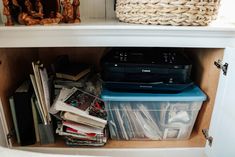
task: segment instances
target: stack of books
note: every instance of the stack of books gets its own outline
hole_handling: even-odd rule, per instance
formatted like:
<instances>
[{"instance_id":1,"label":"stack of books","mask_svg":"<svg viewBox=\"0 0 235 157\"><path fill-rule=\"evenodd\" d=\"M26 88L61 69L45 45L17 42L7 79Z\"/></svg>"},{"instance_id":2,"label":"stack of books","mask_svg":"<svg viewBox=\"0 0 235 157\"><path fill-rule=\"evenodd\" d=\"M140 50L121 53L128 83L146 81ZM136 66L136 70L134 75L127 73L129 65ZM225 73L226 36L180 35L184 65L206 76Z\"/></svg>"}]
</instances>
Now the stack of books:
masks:
<instances>
[{"instance_id":1,"label":"stack of books","mask_svg":"<svg viewBox=\"0 0 235 157\"><path fill-rule=\"evenodd\" d=\"M9 99L10 106L13 119L14 127L16 135L17 143L23 146L35 144L36 142L40 142L41 144L45 144L54 143L55 141L54 137L54 133L52 125L52 118L50 115L49 111L51 104L51 95L50 80L48 76L46 68L38 61L36 62L32 62L33 74L30 74L31 83L29 79L28 79L23 82L16 90L12 96Z\"/></svg>"},{"instance_id":2,"label":"stack of books","mask_svg":"<svg viewBox=\"0 0 235 157\"><path fill-rule=\"evenodd\" d=\"M34 92L34 93L31 98L32 111L33 115L35 131L37 142L41 142L39 143L44 144L55 143L54 134L52 123L52 119L50 115L49 111L51 104L51 87L50 82L46 68L39 61L35 62L32 62L33 72L33 74L30 74L30 78L33 86Z\"/></svg>"},{"instance_id":3,"label":"stack of books","mask_svg":"<svg viewBox=\"0 0 235 157\"><path fill-rule=\"evenodd\" d=\"M67 145L72 146L84 145L95 146L101 146L105 144L107 140L106 128L107 120L106 121L107 114L105 110L104 103L102 100L95 96L81 90L75 87L71 89L67 88L62 88L54 103L50 109L50 113L62 120L58 124L57 128L56 133L64 137Z\"/></svg>"},{"instance_id":4,"label":"stack of books","mask_svg":"<svg viewBox=\"0 0 235 157\"><path fill-rule=\"evenodd\" d=\"M31 85L29 80L27 80L22 83L15 91L13 95L9 98L10 107L14 125L14 129L16 134L17 143L21 145L22 146L31 145L36 143L36 139L35 132L34 123L30 98L31 100L32 90Z\"/></svg>"},{"instance_id":5,"label":"stack of books","mask_svg":"<svg viewBox=\"0 0 235 157\"><path fill-rule=\"evenodd\" d=\"M107 114L104 106L104 102L96 96L100 94L100 88L101 84L97 75L88 75L90 69L88 65L84 66L81 64L72 64L68 63L66 57L54 65L56 71L54 71L55 76L49 77L46 69L40 61L32 62L33 72L30 76L31 82L28 80L23 83L15 92L9 100L14 123L17 141L21 145L30 145L39 142L42 144L49 144L55 142L54 134L56 133L64 137L67 145L72 146L82 145L101 146L105 144L107 140L106 128L107 120L106 121ZM53 124L55 119L51 114L52 114L59 119L58 127L54 131ZM56 89L59 94L55 94ZM74 77L72 77L73 73L74 70ZM55 87L53 90L53 83ZM56 98L52 104L54 98Z\"/></svg>"},{"instance_id":6,"label":"stack of books","mask_svg":"<svg viewBox=\"0 0 235 157\"><path fill-rule=\"evenodd\" d=\"M35 93L38 105L38 110L40 114L40 116L44 124L47 124L51 122L51 118L49 113L50 103L50 96L49 81L47 71L45 67L38 61L39 62L32 62L32 65L34 74L30 74L30 78L34 89L34 93Z\"/></svg>"},{"instance_id":7,"label":"stack of books","mask_svg":"<svg viewBox=\"0 0 235 157\"><path fill-rule=\"evenodd\" d=\"M76 63L70 62L68 55L62 55L58 56L55 62L51 66L53 71L55 75L54 83L55 93L56 95L60 93L59 92L63 87L68 88L76 87L79 88L83 88L86 80L85 77L86 76L90 73L91 70L90 65L83 63Z\"/></svg>"}]
</instances>

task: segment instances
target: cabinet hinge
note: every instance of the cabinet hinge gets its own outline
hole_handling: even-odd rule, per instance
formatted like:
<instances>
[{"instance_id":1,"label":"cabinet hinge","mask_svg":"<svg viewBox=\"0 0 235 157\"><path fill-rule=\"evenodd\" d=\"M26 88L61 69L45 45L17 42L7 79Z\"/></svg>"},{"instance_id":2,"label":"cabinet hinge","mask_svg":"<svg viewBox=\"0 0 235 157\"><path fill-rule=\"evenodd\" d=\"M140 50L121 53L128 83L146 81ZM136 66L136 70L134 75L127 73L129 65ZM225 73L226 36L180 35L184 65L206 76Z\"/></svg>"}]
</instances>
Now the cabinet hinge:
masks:
<instances>
[{"instance_id":1,"label":"cabinet hinge","mask_svg":"<svg viewBox=\"0 0 235 157\"><path fill-rule=\"evenodd\" d=\"M207 129L203 129L202 131L204 136L208 142L208 143L211 148L213 141L213 137L211 136L209 136L209 130Z\"/></svg>"},{"instance_id":2,"label":"cabinet hinge","mask_svg":"<svg viewBox=\"0 0 235 157\"><path fill-rule=\"evenodd\" d=\"M228 74L227 73L228 67L228 63L224 63L224 65L220 59L219 60L214 62L214 64L218 69L222 69L224 75Z\"/></svg>"}]
</instances>

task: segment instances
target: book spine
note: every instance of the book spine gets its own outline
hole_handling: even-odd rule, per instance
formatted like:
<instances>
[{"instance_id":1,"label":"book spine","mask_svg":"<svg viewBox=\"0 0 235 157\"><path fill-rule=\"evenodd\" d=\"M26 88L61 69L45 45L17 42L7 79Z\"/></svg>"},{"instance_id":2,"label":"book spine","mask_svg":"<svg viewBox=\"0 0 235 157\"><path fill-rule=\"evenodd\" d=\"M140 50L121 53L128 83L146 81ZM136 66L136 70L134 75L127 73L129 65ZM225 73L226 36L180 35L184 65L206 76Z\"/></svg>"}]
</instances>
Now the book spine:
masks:
<instances>
[{"instance_id":1,"label":"book spine","mask_svg":"<svg viewBox=\"0 0 235 157\"><path fill-rule=\"evenodd\" d=\"M44 98L46 111L47 113L48 121L51 122L51 118L49 113L50 103L50 95L49 88L48 75L46 70L47 69L43 67L39 69L40 79L42 83L43 95L45 96L43 96Z\"/></svg>"},{"instance_id":2,"label":"book spine","mask_svg":"<svg viewBox=\"0 0 235 157\"><path fill-rule=\"evenodd\" d=\"M20 93L15 93L13 97L15 105L15 108L19 133L21 144L22 146L27 145L35 144L36 140L33 119L31 104L31 93L29 92L18 92Z\"/></svg>"},{"instance_id":3,"label":"book spine","mask_svg":"<svg viewBox=\"0 0 235 157\"><path fill-rule=\"evenodd\" d=\"M34 103L34 99L32 96L31 98L32 111L33 117L35 130L36 140L38 142L40 142L39 131L38 122L39 124L38 120L38 117L35 104Z\"/></svg>"},{"instance_id":4,"label":"book spine","mask_svg":"<svg viewBox=\"0 0 235 157\"><path fill-rule=\"evenodd\" d=\"M43 123L47 124L45 123L47 123L46 116L43 109L39 96L39 92L37 88L35 76L34 75L30 75L30 77L34 90L35 96L36 94L37 102L35 102L37 108L39 112L40 116L43 121Z\"/></svg>"},{"instance_id":5,"label":"book spine","mask_svg":"<svg viewBox=\"0 0 235 157\"><path fill-rule=\"evenodd\" d=\"M39 68L40 64L39 66L38 64L33 62L32 65L35 76L36 87L38 91L39 97L40 104L42 105L42 109L44 113L45 117L46 115L46 120L45 124L47 124L49 119L49 113L47 109L44 95L43 90L42 83L40 75Z\"/></svg>"},{"instance_id":6,"label":"book spine","mask_svg":"<svg viewBox=\"0 0 235 157\"><path fill-rule=\"evenodd\" d=\"M11 96L9 99L9 100L11 111L12 116L15 130L16 134L17 142L18 144L22 143L20 141L19 131L18 127L16 114L15 109L15 105L13 97Z\"/></svg>"},{"instance_id":7,"label":"book spine","mask_svg":"<svg viewBox=\"0 0 235 157\"><path fill-rule=\"evenodd\" d=\"M54 133L52 123L46 125L44 124L39 124L38 127L39 125L39 130L40 140L41 144L51 144L55 142Z\"/></svg>"}]
</instances>

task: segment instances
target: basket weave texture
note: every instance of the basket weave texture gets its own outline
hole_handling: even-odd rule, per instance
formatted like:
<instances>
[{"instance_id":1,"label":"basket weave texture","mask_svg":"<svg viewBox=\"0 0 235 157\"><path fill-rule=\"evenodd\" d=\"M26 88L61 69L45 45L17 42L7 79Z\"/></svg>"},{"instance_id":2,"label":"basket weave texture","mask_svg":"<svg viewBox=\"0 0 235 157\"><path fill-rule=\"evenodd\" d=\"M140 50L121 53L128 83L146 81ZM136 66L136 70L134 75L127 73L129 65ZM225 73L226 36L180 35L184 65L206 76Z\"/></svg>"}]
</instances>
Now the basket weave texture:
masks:
<instances>
[{"instance_id":1,"label":"basket weave texture","mask_svg":"<svg viewBox=\"0 0 235 157\"><path fill-rule=\"evenodd\" d=\"M116 14L120 21L131 23L146 24L174 25L178 25L187 26L191 25L194 26L203 26L208 25L211 21L215 19L217 15L219 6L220 4L220 0L117 0L116 7Z\"/></svg>"}]
</instances>

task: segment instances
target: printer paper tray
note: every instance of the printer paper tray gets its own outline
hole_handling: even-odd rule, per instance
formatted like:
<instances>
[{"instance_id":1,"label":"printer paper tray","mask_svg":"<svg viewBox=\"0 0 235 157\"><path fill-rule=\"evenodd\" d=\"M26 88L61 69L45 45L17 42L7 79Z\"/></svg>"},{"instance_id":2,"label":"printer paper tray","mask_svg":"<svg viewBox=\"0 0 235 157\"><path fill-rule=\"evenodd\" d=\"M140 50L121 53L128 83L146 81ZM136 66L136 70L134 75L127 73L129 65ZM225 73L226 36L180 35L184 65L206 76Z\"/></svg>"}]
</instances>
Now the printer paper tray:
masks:
<instances>
[{"instance_id":1,"label":"printer paper tray","mask_svg":"<svg viewBox=\"0 0 235 157\"><path fill-rule=\"evenodd\" d=\"M152 92L157 93L155 92L162 93L178 93L186 89L186 88L190 88L194 83L193 82L189 82L184 84L168 84L161 82L144 83L130 82L119 82L105 81L104 83L104 87L110 90L118 91L122 91L139 92Z\"/></svg>"}]
</instances>

